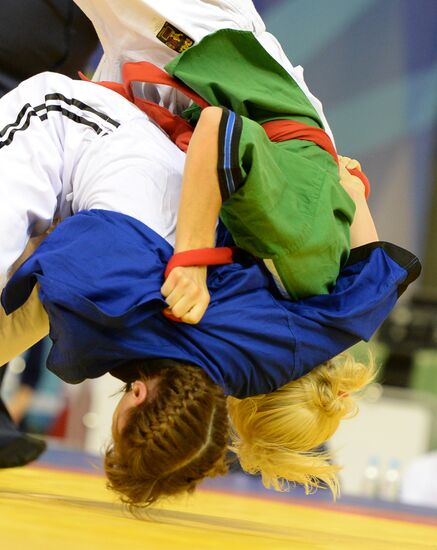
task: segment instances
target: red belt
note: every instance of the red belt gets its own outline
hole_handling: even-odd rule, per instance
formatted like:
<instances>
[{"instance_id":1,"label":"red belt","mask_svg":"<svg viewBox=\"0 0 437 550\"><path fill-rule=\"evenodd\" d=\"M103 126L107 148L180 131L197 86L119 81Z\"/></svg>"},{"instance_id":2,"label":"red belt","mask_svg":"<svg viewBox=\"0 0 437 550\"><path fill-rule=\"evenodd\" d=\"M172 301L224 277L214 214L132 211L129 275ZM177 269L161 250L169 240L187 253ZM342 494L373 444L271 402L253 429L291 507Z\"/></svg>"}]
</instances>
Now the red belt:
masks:
<instances>
[{"instance_id":1,"label":"red belt","mask_svg":"<svg viewBox=\"0 0 437 550\"><path fill-rule=\"evenodd\" d=\"M333 157L337 164L339 163L338 156L332 141L327 133L323 129L314 127L291 120L276 120L267 122L262 125L270 140L274 142L280 142L293 139L298 139L310 141L314 143L329 153ZM367 200L370 193L370 182L364 173L357 169L348 169L350 174L359 178L362 182L365 188L365 195Z\"/></svg>"},{"instance_id":2,"label":"red belt","mask_svg":"<svg viewBox=\"0 0 437 550\"><path fill-rule=\"evenodd\" d=\"M117 92L136 105L161 127L181 150L186 151L194 129L184 118L153 102L138 97L133 94L132 83L137 82L166 85L179 91L200 106L202 109L211 105L187 86L152 63L144 62L132 62L124 64L122 70L123 83L107 82L98 82L96 83ZM278 142L294 139L311 141L332 155L338 165L338 156L331 139L324 130L291 120L272 120L262 125L271 141ZM365 186L366 199L370 192L370 184L365 174L356 169L348 171L353 175L359 177ZM80 73L81 79L88 80L84 75Z\"/></svg>"}]
</instances>

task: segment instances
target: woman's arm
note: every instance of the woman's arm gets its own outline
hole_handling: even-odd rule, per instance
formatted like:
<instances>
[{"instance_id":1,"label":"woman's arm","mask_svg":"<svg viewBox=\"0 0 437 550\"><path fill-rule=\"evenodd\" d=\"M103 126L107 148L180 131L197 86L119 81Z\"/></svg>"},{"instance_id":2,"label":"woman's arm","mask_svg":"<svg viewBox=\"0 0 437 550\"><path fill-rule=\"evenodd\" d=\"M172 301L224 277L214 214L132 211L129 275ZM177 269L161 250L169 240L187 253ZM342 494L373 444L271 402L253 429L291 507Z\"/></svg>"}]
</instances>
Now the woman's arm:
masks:
<instances>
[{"instance_id":1,"label":"woman's arm","mask_svg":"<svg viewBox=\"0 0 437 550\"><path fill-rule=\"evenodd\" d=\"M25 304L10 315L6 315L2 307L0 305L0 365L6 364L12 359L25 351L48 334L49 330L49 324L47 315L38 297L38 290L36 287Z\"/></svg>"},{"instance_id":2,"label":"woman's arm","mask_svg":"<svg viewBox=\"0 0 437 550\"><path fill-rule=\"evenodd\" d=\"M359 169L361 172L361 167L358 161L345 157L339 156L339 163L340 181L343 186L355 203L356 209L354 218L350 228L351 249L379 240L376 228L371 214L368 205L365 195L365 189L363 184L359 178L350 174L348 169Z\"/></svg>"},{"instance_id":3,"label":"woman's arm","mask_svg":"<svg viewBox=\"0 0 437 550\"><path fill-rule=\"evenodd\" d=\"M219 107L209 107L203 111L190 143L186 161L176 235L175 253L195 249L213 247L215 238L215 228L222 202L217 172L219 128L222 112ZM161 290L169 306L165 313L171 314L186 323L195 324L201 320L209 304L209 293L206 283L207 267L177 267L169 275ZM356 208L354 219L350 229L351 248L355 248L378 240L378 235L366 200L364 185L359 178L350 174L348 169L361 168L359 162L346 157L339 157L339 171L342 185L354 201Z\"/></svg>"},{"instance_id":4,"label":"woman's arm","mask_svg":"<svg viewBox=\"0 0 437 550\"><path fill-rule=\"evenodd\" d=\"M0 304L0 365L5 364L28 349L37 342L49 334L49 326L48 317L38 297L38 289L36 286L32 293L24 305L8 316ZM18 260L14 263L9 272L10 277L20 266L38 247L45 238L49 231L40 236L30 239L24 251Z\"/></svg>"},{"instance_id":5,"label":"woman's arm","mask_svg":"<svg viewBox=\"0 0 437 550\"><path fill-rule=\"evenodd\" d=\"M203 110L190 142L185 166L176 233L175 253L196 249L214 247L216 226L222 202L217 171L218 154L219 127L223 109L216 107L209 107ZM178 267L173 269L162 287L161 291L169 306L167 312L187 323L194 324L200 321L208 306L210 298L206 283L207 267Z\"/></svg>"}]
</instances>

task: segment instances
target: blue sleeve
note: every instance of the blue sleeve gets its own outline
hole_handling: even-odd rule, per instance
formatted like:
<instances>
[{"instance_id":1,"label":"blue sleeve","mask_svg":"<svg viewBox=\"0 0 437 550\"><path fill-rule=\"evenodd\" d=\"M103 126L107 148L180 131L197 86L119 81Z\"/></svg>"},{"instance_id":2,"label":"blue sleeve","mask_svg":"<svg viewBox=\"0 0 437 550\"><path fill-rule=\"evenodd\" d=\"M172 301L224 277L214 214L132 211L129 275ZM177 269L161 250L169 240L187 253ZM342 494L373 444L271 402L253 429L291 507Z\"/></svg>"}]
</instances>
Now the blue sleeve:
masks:
<instances>
[{"instance_id":1,"label":"blue sleeve","mask_svg":"<svg viewBox=\"0 0 437 550\"><path fill-rule=\"evenodd\" d=\"M290 314L291 329L297 342L294 377L302 376L316 366L350 347L361 340L369 340L392 310L398 298L412 281L419 276L421 268L419 259L406 250L386 242L376 242L352 250L349 260L342 270L331 294L316 296L294 302L282 302Z\"/></svg>"}]
</instances>

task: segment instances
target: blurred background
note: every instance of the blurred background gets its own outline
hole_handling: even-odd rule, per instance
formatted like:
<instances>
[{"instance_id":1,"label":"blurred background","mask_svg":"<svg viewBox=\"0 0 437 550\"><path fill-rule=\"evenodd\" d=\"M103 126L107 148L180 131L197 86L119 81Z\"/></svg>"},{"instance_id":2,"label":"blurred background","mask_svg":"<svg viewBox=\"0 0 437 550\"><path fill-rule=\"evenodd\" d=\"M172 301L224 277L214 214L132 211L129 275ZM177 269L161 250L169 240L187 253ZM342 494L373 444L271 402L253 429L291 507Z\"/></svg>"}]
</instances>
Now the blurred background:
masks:
<instances>
[{"instance_id":1,"label":"blurred background","mask_svg":"<svg viewBox=\"0 0 437 550\"><path fill-rule=\"evenodd\" d=\"M344 424L329 445L337 454L338 462L345 465L342 475L343 496L391 501L398 501L437 508L437 98L437 0L254 0L269 30L277 36L294 65L304 65L306 81L310 89L322 102L341 154L359 159L372 184L370 204L382 240L392 241L416 253L422 261L424 270L420 279L410 288L369 346L381 367L380 378L363 397L360 415ZM96 455L102 450L109 433L110 417L117 397L107 398L118 389L118 383L107 377L75 387L65 388L59 380L43 368L35 378L30 372L35 365L43 364L49 344L45 341L33 356L25 356L12 361L3 389L5 399L16 412L15 416L27 430L50 436L55 443ZM100 55L98 45L93 43L86 60L78 69L92 71ZM358 345L353 353L366 357L368 345Z\"/></svg>"},{"instance_id":2,"label":"blurred background","mask_svg":"<svg viewBox=\"0 0 437 550\"><path fill-rule=\"evenodd\" d=\"M307 84L323 104L341 154L359 159L372 184L372 193L369 201L381 239L394 242L415 252L423 262L423 275L411 287L370 345L381 366L380 381L365 395L359 417L343 424L330 446L338 450L338 461L346 465L343 474L343 492L437 506L437 359L437 9L436 0L329 0L281 0L255 2L262 11L267 26L280 40L293 63L303 65ZM357 346L356 354L366 353L362 346Z\"/></svg>"}]
</instances>

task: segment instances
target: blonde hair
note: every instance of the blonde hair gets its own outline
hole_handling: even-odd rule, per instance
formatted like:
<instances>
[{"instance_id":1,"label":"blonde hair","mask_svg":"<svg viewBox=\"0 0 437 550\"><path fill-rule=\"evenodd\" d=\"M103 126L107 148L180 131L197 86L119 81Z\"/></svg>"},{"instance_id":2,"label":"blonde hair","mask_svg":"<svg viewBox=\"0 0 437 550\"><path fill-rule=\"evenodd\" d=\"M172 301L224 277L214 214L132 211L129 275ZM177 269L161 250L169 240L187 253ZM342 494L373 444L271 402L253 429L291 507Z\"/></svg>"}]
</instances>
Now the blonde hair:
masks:
<instances>
[{"instance_id":1,"label":"blonde hair","mask_svg":"<svg viewBox=\"0 0 437 550\"><path fill-rule=\"evenodd\" d=\"M286 490L291 482L302 484L307 494L318 488L327 486L336 498L339 491L337 473L341 467L332 463L332 458L329 453L315 450L333 435L342 419L354 416L358 410L354 395L373 381L376 375L376 367L371 356L368 365L355 361L351 355L343 354L317 367L306 375L285 385L272 393L241 399L228 397L228 409L232 424L232 450L238 457L243 469L250 474L260 473L264 485L279 491Z\"/></svg>"},{"instance_id":2,"label":"blonde hair","mask_svg":"<svg viewBox=\"0 0 437 550\"><path fill-rule=\"evenodd\" d=\"M105 470L109 488L115 491L134 513L136 508L148 506L163 497L194 491L196 485L204 478L227 473L226 455L229 438L229 423L224 392L200 368L172 362L176 365L169 368L147 368L147 375L140 370L148 364L138 364L139 370L137 379L146 379L157 376L159 380L156 395L142 405L133 408L121 433L115 432L113 444L107 449L105 457Z\"/></svg>"}]
</instances>

